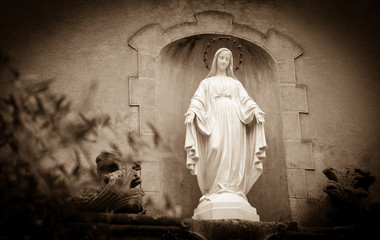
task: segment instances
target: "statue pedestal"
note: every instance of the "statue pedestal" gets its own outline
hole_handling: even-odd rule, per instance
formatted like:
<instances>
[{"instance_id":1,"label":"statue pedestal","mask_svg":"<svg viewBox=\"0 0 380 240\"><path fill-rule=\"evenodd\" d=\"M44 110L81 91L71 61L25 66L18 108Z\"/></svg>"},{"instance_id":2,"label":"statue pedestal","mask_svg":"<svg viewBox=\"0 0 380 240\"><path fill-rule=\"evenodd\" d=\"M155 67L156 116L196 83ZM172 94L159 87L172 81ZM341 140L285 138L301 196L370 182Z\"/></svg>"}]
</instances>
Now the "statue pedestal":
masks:
<instances>
[{"instance_id":1,"label":"statue pedestal","mask_svg":"<svg viewBox=\"0 0 380 240\"><path fill-rule=\"evenodd\" d=\"M237 219L255 221L260 221L255 208L252 207L246 199L236 194L230 193L221 193L219 194L215 194L210 196L206 199L202 200L194 211L193 219L201 220L202 219Z\"/></svg>"}]
</instances>

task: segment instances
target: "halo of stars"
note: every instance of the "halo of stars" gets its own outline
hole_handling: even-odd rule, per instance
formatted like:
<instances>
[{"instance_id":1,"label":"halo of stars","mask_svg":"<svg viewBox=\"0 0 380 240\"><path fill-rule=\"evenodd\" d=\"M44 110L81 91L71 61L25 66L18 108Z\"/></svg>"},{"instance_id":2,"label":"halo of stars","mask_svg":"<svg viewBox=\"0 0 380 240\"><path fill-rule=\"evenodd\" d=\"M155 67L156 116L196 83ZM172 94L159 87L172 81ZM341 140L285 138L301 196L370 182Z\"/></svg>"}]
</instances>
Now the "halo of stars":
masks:
<instances>
[{"instance_id":1,"label":"halo of stars","mask_svg":"<svg viewBox=\"0 0 380 240\"><path fill-rule=\"evenodd\" d=\"M210 49L211 45L213 45L216 41L220 40L224 40L231 41L236 47L239 51L239 54L240 58L238 64L234 67L234 71L235 71L239 70L241 63L242 65L243 59L242 45L239 44L236 40L236 39L229 36L220 36L218 37L212 38L210 42L207 43L205 49L204 48L203 58L204 64L206 68L206 69L210 70L208 62L208 52Z\"/></svg>"}]
</instances>

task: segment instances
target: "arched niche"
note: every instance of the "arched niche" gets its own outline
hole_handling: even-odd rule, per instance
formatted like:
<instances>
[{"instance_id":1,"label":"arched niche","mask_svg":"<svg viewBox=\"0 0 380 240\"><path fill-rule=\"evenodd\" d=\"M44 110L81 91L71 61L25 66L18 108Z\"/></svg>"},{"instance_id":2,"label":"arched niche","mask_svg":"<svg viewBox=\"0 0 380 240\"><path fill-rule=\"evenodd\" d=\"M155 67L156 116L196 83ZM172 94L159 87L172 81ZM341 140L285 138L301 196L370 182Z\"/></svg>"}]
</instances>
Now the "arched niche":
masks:
<instances>
[{"instance_id":1,"label":"arched niche","mask_svg":"<svg viewBox=\"0 0 380 240\"><path fill-rule=\"evenodd\" d=\"M183 150L185 137L184 114L188 107L191 98L200 83L208 73L202 58L206 44L212 44L208 52L210 64L216 50L222 47L226 47L233 51L236 66L240 59L237 46L231 41L223 39L211 43L211 40L220 36L219 35L205 34L187 37L170 43L161 50L158 67L158 102L157 109L159 130L168 142L176 156L169 161L162 161L164 176L171 176L169 181L162 180L163 187L176 204L183 205L186 217L191 217L192 211L197 205L200 194L195 176L191 176L185 165L186 156ZM251 204L256 207L262 220L267 221L273 220L277 216L289 216L288 190L287 185L283 183L286 178L286 168L284 156L284 147L282 133L282 120L281 116L280 91L278 84L276 63L273 59L265 50L250 42L235 37L243 52L242 63L239 70L235 71L236 77L240 80L247 91L266 113L266 134L268 146L267 158L264 162L264 172L252 190L248 193L248 198Z\"/></svg>"},{"instance_id":2,"label":"arched niche","mask_svg":"<svg viewBox=\"0 0 380 240\"><path fill-rule=\"evenodd\" d=\"M137 51L138 75L129 77L129 105L138 108L138 115L136 119L140 133L148 139L152 138L152 133L146 122L153 123L159 127L172 145L168 151L142 165L141 175L146 196L152 198L154 202L162 205L165 193L170 194L176 204L182 205L185 216L191 216L193 210L197 205L200 194L196 181L185 168L185 157L183 149L183 115L197 86L207 73L202 61L203 46L210 34L225 35L237 38L244 46L246 53L243 64L237 75L250 94L267 113L267 139L269 143L268 155L264 166L266 170L248 195L249 199L257 209L263 221L297 220L297 216L300 206L305 206L307 199L305 170L314 170L314 163L311 142L302 141L299 114L308 112L306 87L296 84L294 60L302 54L300 47L289 37L271 28L265 34L245 25L234 23L232 14L215 11L196 12L194 22L186 22L164 29L158 24L147 25L134 34L128 41L128 45Z\"/></svg>"}]
</instances>

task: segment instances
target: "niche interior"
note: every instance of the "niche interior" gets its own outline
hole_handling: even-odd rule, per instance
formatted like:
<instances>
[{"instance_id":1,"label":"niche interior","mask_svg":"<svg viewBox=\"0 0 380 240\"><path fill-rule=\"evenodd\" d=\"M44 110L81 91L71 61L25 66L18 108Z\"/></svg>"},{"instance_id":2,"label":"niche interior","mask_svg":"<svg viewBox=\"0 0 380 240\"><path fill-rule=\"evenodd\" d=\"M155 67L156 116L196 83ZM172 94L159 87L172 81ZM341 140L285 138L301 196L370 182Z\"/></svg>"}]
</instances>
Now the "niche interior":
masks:
<instances>
[{"instance_id":1,"label":"niche interior","mask_svg":"<svg viewBox=\"0 0 380 240\"><path fill-rule=\"evenodd\" d=\"M272 57L262 48L248 41L238 38L212 34L202 34L183 38L168 44L161 51L158 59L157 80L157 119L158 129L166 140L171 157L160 161L161 181L161 192L168 195L174 203L182 206L184 217L191 217L201 195L197 182L196 177L191 175L185 165L186 157L184 149L185 133L184 116L190 103L191 98L200 83L208 74L208 70L205 66L204 53L207 49L207 62L211 65L214 54L220 47L228 47L234 54L234 65L240 67L235 72L236 77L240 80L249 94L265 112L266 121L265 128L268 147L267 156L264 162L264 171L247 196L249 201L257 210L262 221L279 221L288 219L290 214L283 136L280 99L280 90L276 65Z\"/></svg>"}]
</instances>

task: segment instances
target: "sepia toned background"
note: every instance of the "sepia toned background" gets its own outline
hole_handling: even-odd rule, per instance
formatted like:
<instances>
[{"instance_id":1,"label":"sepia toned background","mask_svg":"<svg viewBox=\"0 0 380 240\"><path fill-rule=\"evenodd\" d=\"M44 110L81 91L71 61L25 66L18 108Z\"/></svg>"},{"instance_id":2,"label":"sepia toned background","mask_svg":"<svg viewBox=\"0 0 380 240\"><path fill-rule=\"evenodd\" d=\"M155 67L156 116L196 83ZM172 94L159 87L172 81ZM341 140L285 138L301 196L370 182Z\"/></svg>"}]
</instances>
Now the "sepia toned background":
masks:
<instances>
[{"instance_id":1,"label":"sepia toned background","mask_svg":"<svg viewBox=\"0 0 380 240\"><path fill-rule=\"evenodd\" d=\"M155 124L169 148L142 166L142 188L159 203L165 193L177 204L182 205L184 216L190 218L200 196L195 176L191 176L185 167L183 115L198 84L208 74L203 62L203 50L212 37L227 33L226 29L204 31L203 23L210 23L210 30L217 21L229 20L229 26L245 28L263 38L264 45L249 41L233 31L229 34L236 38L243 47L244 54L242 66L236 74L251 95L266 112L268 151L263 174L248 196L263 221L295 220L314 225L322 223L329 205L322 186L328 181L321 171L326 168L359 168L371 171L376 177L380 175L379 107L380 73L379 22L378 7L375 1L304 1L268 0L168 1L124 1L120 0L108 1L50 1L37 0L33 1L0 1L0 49L10 57L13 64L27 77L54 78L53 91L63 92L79 106L81 98L94 80L98 82L97 93L89 110L91 114L105 113L114 116L128 116L120 126L120 132L137 131L150 137L146 119ZM150 36L148 31L153 24L165 34L188 23L197 23L198 33L182 32L168 41L157 38L156 32ZM292 61L281 61L272 53L286 51L287 45L281 46L282 42L294 44L296 51ZM127 138L124 134L104 136L104 140L112 139L128 150ZM370 199L380 201L380 184L378 180L370 189ZM149 35L143 35L153 50L135 48L143 42L132 42L145 32ZM100 140L92 149L93 160L103 150L109 147ZM1 91L5 92L9 83L1 82Z\"/></svg>"}]
</instances>

